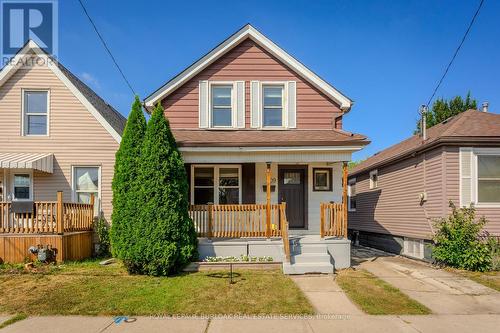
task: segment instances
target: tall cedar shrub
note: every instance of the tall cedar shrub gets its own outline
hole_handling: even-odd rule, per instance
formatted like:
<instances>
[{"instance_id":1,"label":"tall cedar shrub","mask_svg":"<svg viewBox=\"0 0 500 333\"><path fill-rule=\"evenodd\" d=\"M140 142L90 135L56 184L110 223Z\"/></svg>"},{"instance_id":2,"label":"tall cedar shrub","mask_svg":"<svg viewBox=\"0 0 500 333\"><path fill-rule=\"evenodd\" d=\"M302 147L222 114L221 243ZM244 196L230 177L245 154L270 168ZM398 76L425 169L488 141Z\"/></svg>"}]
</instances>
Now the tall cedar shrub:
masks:
<instances>
[{"instance_id":1,"label":"tall cedar shrub","mask_svg":"<svg viewBox=\"0 0 500 333\"><path fill-rule=\"evenodd\" d=\"M179 151L162 107L158 105L154 110L148 124L141 152L139 176L140 210L138 222L134 225L137 239L136 243L133 247L131 259L133 266L128 267L131 272L156 276L176 273L191 261L197 257L197 239L193 222L189 216L188 189L187 175L182 157Z\"/></svg>"},{"instance_id":2,"label":"tall cedar shrub","mask_svg":"<svg viewBox=\"0 0 500 333\"><path fill-rule=\"evenodd\" d=\"M136 224L138 207L136 201L136 194L138 171L140 167L140 153L146 129L146 120L144 116L140 99L136 96L122 136L120 146L116 154L114 173L112 184L113 196L113 203L112 224L110 233L112 252L115 257L125 260L129 257L128 253L133 242L133 225Z\"/></svg>"},{"instance_id":3,"label":"tall cedar shrub","mask_svg":"<svg viewBox=\"0 0 500 333\"><path fill-rule=\"evenodd\" d=\"M485 271L490 269L492 264L492 258L490 246L486 240L486 235L482 234L483 227L487 222L484 217L476 219L474 207L465 208L458 208L450 201L450 206L452 210L450 215L437 221L436 225L437 231L434 237L435 245L433 251L433 255L437 262L456 268L477 271Z\"/></svg>"}]
</instances>

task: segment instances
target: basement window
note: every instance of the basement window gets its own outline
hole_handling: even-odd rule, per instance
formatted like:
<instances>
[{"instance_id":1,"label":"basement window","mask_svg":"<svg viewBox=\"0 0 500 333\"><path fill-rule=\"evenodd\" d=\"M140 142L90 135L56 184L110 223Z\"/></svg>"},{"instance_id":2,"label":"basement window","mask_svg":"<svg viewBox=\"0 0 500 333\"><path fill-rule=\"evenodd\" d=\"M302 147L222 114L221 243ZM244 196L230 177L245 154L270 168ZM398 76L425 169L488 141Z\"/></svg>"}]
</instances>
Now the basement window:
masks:
<instances>
[{"instance_id":1,"label":"basement window","mask_svg":"<svg viewBox=\"0 0 500 333\"><path fill-rule=\"evenodd\" d=\"M404 240L404 245L403 254L407 256L419 259L423 259L424 257L424 241L421 239L411 238L405 237Z\"/></svg>"}]
</instances>

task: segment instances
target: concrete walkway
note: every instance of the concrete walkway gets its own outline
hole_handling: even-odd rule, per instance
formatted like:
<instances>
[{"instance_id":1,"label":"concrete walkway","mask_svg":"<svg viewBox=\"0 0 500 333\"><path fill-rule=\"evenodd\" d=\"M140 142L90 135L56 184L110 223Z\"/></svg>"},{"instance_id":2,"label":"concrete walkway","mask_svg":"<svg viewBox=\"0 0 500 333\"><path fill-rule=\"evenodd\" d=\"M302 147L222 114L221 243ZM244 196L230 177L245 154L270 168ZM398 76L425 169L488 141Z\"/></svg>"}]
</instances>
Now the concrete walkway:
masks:
<instances>
[{"instance_id":1,"label":"concrete walkway","mask_svg":"<svg viewBox=\"0 0 500 333\"><path fill-rule=\"evenodd\" d=\"M354 248L352 255L354 267L363 268L396 287L406 294L429 308L436 314L500 314L500 293L496 291L461 276L439 269L434 268L428 264L398 256L393 256L386 253L364 248Z\"/></svg>"},{"instance_id":2,"label":"concrete walkway","mask_svg":"<svg viewBox=\"0 0 500 333\"><path fill-rule=\"evenodd\" d=\"M497 332L500 325L500 316L494 315L442 315L420 316L384 316L348 315L333 319L319 319L315 318L303 319L226 319L222 318L210 319L180 319L149 317L139 317L133 322L123 322L116 324L111 317L31 317L13 324L1 330L2 333L12 332L63 333L69 332L76 333L125 332L129 333L140 332L176 332L213 333L228 332L245 333L262 332L305 333L350 332L410 332L414 333L421 332L459 333L464 332Z\"/></svg>"}]
</instances>

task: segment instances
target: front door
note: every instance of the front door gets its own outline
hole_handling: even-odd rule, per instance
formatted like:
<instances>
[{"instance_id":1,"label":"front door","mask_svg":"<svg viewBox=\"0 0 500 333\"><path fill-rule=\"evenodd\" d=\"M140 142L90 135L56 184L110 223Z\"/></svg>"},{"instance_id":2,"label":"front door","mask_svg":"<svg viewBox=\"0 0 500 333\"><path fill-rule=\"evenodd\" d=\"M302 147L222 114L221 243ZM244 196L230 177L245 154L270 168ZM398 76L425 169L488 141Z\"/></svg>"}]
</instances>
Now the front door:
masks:
<instances>
[{"instance_id":1,"label":"front door","mask_svg":"<svg viewBox=\"0 0 500 333\"><path fill-rule=\"evenodd\" d=\"M307 197L307 166L279 166L278 171L278 180L279 178L278 190L279 202L286 202L286 213L290 229L305 229L307 226L307 213L306 209Z\"/></svg>"}]
</instances>

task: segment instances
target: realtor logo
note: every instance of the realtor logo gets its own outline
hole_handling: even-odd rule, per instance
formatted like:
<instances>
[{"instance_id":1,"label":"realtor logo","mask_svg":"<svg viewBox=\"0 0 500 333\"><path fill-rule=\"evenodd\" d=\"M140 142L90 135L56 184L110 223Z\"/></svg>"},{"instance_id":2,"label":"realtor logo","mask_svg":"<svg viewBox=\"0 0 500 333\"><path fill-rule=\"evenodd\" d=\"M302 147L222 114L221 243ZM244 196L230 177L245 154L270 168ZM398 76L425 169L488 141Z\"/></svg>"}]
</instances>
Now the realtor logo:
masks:
<instances>
[{"instance_id":1,"label":"realtor logo","mask_svg":"<svg viewBox=\"0 0 500 333\"><path fill-rule=\"evenodd\" d=\"M14 55L30 39L37 43L42 49L53 56L57 56L58 47L57 38L57 10L58 0L0 0L1 21L1 31L0 35L1 39L1 53L4 58Z\"/></svg>"}]
</instances>

